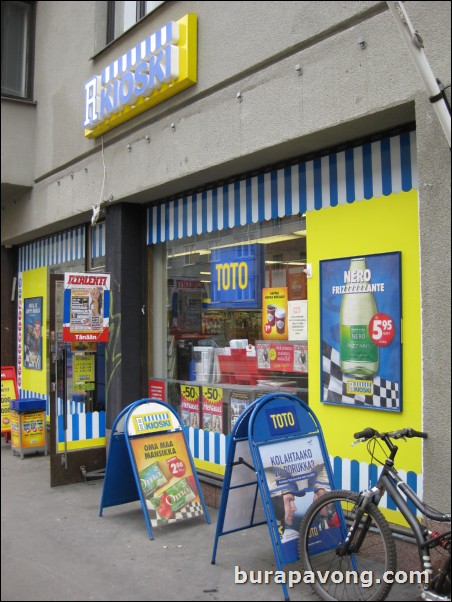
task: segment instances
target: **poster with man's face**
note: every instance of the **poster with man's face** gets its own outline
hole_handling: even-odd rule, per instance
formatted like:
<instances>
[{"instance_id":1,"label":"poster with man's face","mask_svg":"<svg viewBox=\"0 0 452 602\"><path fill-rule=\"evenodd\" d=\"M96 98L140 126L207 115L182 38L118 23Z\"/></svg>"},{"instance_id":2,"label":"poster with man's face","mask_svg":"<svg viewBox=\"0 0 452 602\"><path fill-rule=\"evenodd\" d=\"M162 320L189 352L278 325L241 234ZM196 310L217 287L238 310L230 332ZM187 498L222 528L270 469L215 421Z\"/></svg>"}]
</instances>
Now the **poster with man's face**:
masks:
<instances>
[{"instance_id":1,"label":"poster with man's face","mask_svg":"<svg viewBox=\"0 0 452 602\"><path fill-rule=\"evenodd\" d=\"M298 559L298 538L301 521L308 508L320 493L331 489L331 486L322 453L318 436L314 435L306 437L277 442L259 447L263 469L275 516L283 552L284 562L290 563Z\"/></svg>"}]
</instances>

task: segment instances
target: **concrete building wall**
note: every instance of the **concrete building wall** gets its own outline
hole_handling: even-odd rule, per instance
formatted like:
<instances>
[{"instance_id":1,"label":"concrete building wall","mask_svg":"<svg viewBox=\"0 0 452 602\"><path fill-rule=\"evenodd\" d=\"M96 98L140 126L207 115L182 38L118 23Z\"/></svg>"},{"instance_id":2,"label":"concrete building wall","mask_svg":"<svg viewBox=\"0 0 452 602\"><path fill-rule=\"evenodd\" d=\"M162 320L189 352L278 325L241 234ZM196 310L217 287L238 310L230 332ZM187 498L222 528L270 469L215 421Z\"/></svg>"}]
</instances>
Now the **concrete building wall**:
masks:
<instances>
[{"instance_id":1,"label":"concrete building wall","mask_svg":"<svg viewBox=\"0 0 452 602\"><path fill-rule=\"evenodd\" d=\"M2 166L17 185L35 181L32 189L15 196L2 198L2 244L19 244L73 225L90 221L93 205L122 202L146 203L241 173L416 121L418 148L423 344L423 391L418 391L424 405L424 427L431 435L424 448L424 471L427 502L440 505L450 496L444 477L450 470L450 252L450 152L429 100L385 2L168 2L111 45L102 49L106 20L106 2L37 2L34 106L14 108L2 102L2 126L8 114L6 133L2 133ZM83 83L157 28L190 12L198 15L198 84L94 140L83 137ZM424 39L426 55L436 77L449 84L450 74L450 2L405 2L407 12ZM17 175L18 155L5 144L10 139L24 147L27 178ZM23 125L26 121L31 136L24 136ZM17 113L28 108L26 120Z\"/></svg>"},{"instance_id":2,"label":"concrete building wall","mask_svg":"<svg viewBox=\"0 0 452 602\"><path fill-rule=\"evenodd\" d=\"M303 2L283 3L241 3L240 12L230 3L169 3L94 59L95 3L53 5L42 2L38 4L35 90L37 124L33 200L20 203L5 214L2 237L11 241L44 233L48 224L81 219L101 197L105 199L152 201L198 185L289 157L304 154L414 119L414 95L423 88L385 3L372 2L328 3ZM86 140L82 134L83 108L83 83L157 27L190 11L198 14L198 84L103 136L106 179L103 192L102 140ZM425 32L433 70L438 78L447 79L448 57L444 50L448 27L439 12L414 4L413 20L434 28ZM428 98L421 95L420 102L428 105ZM363 50L358 43L362 38L367 44ZM440 3L447 14L448 3ZM151 144L145 142L145 135L150 135ZM295 69L298 64L302 70L301 76Z\"/></svg>"}]
</instances>

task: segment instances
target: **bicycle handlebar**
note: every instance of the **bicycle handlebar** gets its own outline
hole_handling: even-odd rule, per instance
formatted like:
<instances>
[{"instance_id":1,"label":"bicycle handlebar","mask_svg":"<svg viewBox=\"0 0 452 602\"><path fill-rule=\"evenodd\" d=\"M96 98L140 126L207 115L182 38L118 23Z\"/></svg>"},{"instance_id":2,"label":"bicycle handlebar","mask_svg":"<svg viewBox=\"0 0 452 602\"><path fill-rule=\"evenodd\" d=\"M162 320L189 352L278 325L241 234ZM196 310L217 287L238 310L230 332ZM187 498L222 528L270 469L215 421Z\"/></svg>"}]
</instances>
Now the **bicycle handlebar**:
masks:
<instances>
[{"instance_id":1,"label":"bicycle handlebar","mask_svg":"<svg viewBox=\"0 0 452 602\"><path fill-rule=\"evenodd\" d=\"M361 431L360 431L354 434L354 438L357 439L361 439L366 440L378 435L378 432L373 429L369 427Z\"/></svg>"},{"instance_id":2,"label":"bicycle handlebar","mask_svg":"<svg viewBox=\"0 0 452 602\"><path fill-rule=\"evenodd\" d=\"M382 439L386 437L397 439L404 438L404 437L409 438L417 437L426 439L429 436L424 432L420 432L410 428L403 429L391 432L384 433L380 433L374 429L368 427L363 430L358 432L354 434L354 439L359 439L363 441L376 437Z\"/></svg>"}]
</instances>

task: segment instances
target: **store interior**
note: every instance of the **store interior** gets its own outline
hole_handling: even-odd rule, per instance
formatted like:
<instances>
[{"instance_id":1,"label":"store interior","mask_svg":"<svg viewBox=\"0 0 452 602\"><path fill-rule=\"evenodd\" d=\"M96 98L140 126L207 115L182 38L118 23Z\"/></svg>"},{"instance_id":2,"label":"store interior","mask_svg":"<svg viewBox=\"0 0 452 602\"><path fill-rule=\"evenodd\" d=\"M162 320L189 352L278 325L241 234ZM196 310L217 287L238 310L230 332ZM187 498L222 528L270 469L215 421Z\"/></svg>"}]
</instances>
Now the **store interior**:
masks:
<instances>
[{"instance_id":1,"label":"store interior","mask_svg":"<svg viewBox=\"0 0 452 602\"><path fill-rule=\"evenodd\" d=\"M307 331L302 340L294 340L290 329L281 342L288 348L296 346L296 355L304 368L294 370L290 364L278 365L278 369L271 369L261 361L272 343L263 331L266 316L262 292L266 290L287 290L288 301L307 301L306 258L306 228L304 216L298 216L272 220L237 228L167 243L167 264L168 284L167 307L167 376L173 399L181 389L178 385L191 384L202 387L221 387L224 401L224 426L222 431L227 433L232 420L231 397L249 396L250 401L263 394L277 390L284 390L297 394L308 403L307 344ZM258 258L259 274L255 275L254 297L249 299L217 300L212 289L213 271L216 267L214 258L218 250L233 252L237 247L246 254L251 248ZM236 269L227 280L227 288L236 288L240 297L240 274Z\"/></svg>"}]
</instances>

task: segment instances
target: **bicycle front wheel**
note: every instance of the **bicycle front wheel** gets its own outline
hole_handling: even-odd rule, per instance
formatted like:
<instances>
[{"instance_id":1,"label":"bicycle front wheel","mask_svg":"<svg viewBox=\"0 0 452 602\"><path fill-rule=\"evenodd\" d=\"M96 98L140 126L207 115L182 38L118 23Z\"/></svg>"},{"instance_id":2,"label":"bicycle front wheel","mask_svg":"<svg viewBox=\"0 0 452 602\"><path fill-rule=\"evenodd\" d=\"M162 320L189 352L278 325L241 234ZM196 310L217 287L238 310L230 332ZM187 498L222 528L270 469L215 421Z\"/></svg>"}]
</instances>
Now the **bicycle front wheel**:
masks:
<instances>
[{"instance_id":1,"label":"bicycle front wheel","mask_svg":"<svg viewBox=\"0 0 452 602\"><path fill-rule=\"evenodd\" d=\"M385 599L391 588L391 584L384 581L385 571L396 571L396 549L389 525L380 511L374 504L370 504L361 518L357 519L357 507L358 495L349 491L333 491L325 494L310 506L301 524L299 542L299 554L304 572L304 580L308 574L312 581L312 589L322 600L375 601ZM350 547L343 547L348 533L350 537Z\"/></svg>"}]
</instances>

